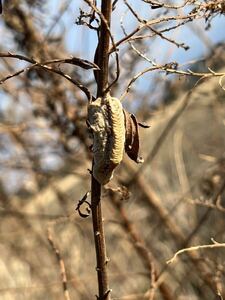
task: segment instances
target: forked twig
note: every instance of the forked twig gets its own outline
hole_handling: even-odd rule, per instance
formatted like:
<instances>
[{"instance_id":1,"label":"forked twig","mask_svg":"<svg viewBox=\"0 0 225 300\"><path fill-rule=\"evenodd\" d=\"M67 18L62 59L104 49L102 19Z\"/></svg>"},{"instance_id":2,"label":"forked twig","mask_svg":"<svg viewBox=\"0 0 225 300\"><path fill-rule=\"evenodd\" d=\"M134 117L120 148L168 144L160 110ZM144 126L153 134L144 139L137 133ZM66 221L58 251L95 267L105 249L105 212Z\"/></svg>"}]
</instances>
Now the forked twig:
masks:
<instances>
[{"instance_id":1,"label":"forked twig","mask_svg":"<svg viewBox=\"0 0 225 300\"><path fill-rule=\"evenodd\" d=\"M0 57L5 57L14 58L25 61L32 64L32 65L24 68L14 73L9 75L4 78L0 79L0 84L4 83L7 80L19 75L24 72L28 71L34 68L39 67L45 70L50 72L55 73L63 77L72 83L85 93L89 101L93 97L88 89L88 88L76 79L74 79L69 75L58 69L49 66L49 64L60 63L68 63L80 66L81 67L87 69L99 69L97 65L88 61L73 57L68 59L59 59L51 60L44 62L39 62L31 58L22 55L9 53L0 53Z\"/></svg>"}]
</instances>

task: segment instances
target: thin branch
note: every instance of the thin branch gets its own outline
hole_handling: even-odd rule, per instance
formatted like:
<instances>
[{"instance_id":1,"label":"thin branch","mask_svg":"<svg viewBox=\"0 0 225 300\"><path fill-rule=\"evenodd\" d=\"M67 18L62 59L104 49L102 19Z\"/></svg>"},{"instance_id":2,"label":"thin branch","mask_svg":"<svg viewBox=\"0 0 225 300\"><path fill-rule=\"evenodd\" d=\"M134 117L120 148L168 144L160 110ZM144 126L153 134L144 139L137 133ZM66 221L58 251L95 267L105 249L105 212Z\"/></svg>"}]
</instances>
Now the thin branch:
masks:
<instances>
[{"instance_id":1,"label":"thin branch","mask_svg":"<svg viewBox=\"0 0 225 300\"><path fill-rule=\"evenodd\" d=\"M220 185L218 189L210 201L193 200L189 200L189 202L191 202L193 204L201 205L209 208L216 209L222 212L225 212L225 207L222 206L221 201L221 195L225 189L225 179L223 179L221 184Z\"/></svg>"},{"instance_id":2,"label":"thin branch","mask_svg":"<svg viewBox=\"0 0 225 300\"><path fill-rule=\"evenodd\" d=\"M112 83L111 83L105 88L105 92L106 94L117 81L119 77L120 74L119 59L118 53L116 47L115 41L110 29L110 22L108 22L103 13L89 0L84 0L85 2L89 4L92 9L98 14L100 18L102 23L101 28L101 34L102 32L102 25L104 24L105 29L104 30L104 34L108 34L111 40L113 49L114 49L116 56L116 76ZM108 44L107 57L111 53L109 50L109 46ZM97 47L96 52L100 52L100 48ZM97 53L97 56L99 56L99 53ZM99 44L100 46L100 43Z\"/></svg>"},{"instance_id":3,"label":"thin branch","mask_svg":"<svg viewBox=\"0 0 225 300\"><path fill-rule=\"evenodd\" d=\"M167 264L173 263L178 256L186 252L189 252L204 249L208 249L221 248L225 248L225 243L220 243L216 242L212 237L211 241L212 239L213 244L205 245L200 245L187 248L182 249L176 252L172 258L167 261Z\"/></svg>"},{"instance_id":4,"label":"thin branch","mask_svg":"<svg viewBox=\"0 0 225 300\"><path fill-rule=\"evenodd\" d=\"M13 73L8 75L5 77L1 79L0 80L0 85L4 83L6 81L14 77L18 76L23 73L30 70L31 68L32 67L26 67L28 68L24 68L17 71ZM34 67L37 65L33 65L32 68Z\"/></svg>"},{"instance_id":5,"label":"thin branch","mask_svg":"<svg viewBox=\"0 0 225 300\"><path fill-rule=\"evenodd\" d=\"M172 294L169 287L165 282L161 281L156 284L158 277L159 272L156 265L156 260L150 250L145 244L139 233L136 229L134 225L129 219L125 210L122 205L122 201L115 198L115 193L118 190L107 188L107 190L110 194L110 199L120 215L121 220L121 224L125 231L129 233L132 243L136 249L144 265L147 269L149 273L150 283L150 288L148 291L148 300L152 300L158 287L162 295L163 299L168 300L173 300ZM123 198L123 191L122 196Z\"/></svg>"},{"instance_id":6,"label":"thin branch","mask_svg":"<svg viewBox=\"0 0 225 300\"><path fill-rule=\"evenodd\" d=\"M153 9L160 8L175 9L179 9L184 7L189 3L191 4L192 1L188 0L184 1L184 3L180 5L175 5L164 3L162 3L157 1L149 0L141 0L144 2L148 4L150 4Z\"/></svg>"},{"instance_id":7,"label":"thin branch","mask_svg":"<svg viewBox=\"0 0 225 300\"><path fill-rule=\"evenodd\" d=\"M48 228L47 234L48 240L56 256L60 269L62 281L63 290L64 294L64 299L67 300L71 300L68 289L68 285L66 273L65 266L65 264L61 255L61 254L54 241L52 235L50 228Z\"/></svg>"},{"instance_id":8,"label":"thin branch","mask_svg":"<svg viewBox=\"0 0 225 300\"><path fill-rule=\"evenodd\" d=\"M225 213L225 207L224 207L220 204L221 205L216 205L212 203L212 202L208 200L204 200L194 199L186 198L185 200L189 203L195 205L206 207L208 208L217 210L223 213Z\"/></svg>"},{"instance_id":9,"label":"thin branch","mask_svg":"<svg viewBox=\"0 0 225 300\"><path fill-rule=\"evenodd\" d=\"M0 214L1 218L8 218L9 216L13 216L14 218L21 219L28 219L32 221L36 221L36 220L45 222L46 220L51 221L49 220L54 220L63 218L68 219L68 217L67 216L59 215L46 214L30 213L20 211L12 209L8 209L2 208L0 206Z\"/></svg>"},{"instance_id":10,"label":"thin branch","mask_svg":"<svg viewBox=\"0 0 225 300\"><path fill-rule=\"evenodd\" d=\"M92 96L88 88L86 87L81 83L77 80L74 79L70 76L61 71L45 65L38 65L42 68L50 72L56 73L56 74L60 75L72 83L85 93L86 97L87 95L88 100L92 99Z\"/></svg>"},{"instance_id":11,"label":"thin branch","mask_svg":"<svg viewBox=\"0 0 225 300\"><path fill-rule=\"evenodd\" d=\"M158 31L151 26L147 24L147 28L148 28L157 35L161 37L163 39L177 46L178 48L181 47L185 50L188 50L189 48L189 46L187 46L183 43L179 43L174 40L163 35L162 32ZM127 6L130 11L140 24L146 25L147 21L140 18L137 13L128 2L127 0L124 0L125 5Z\"/></svg>"},{"instance_id":12,"label":"thin branch","mask_svg":"<svg viewBox=\"0 0 225 300\"><path fill-rule=\"evenodd\" d=\"M66 63L76 65L82 68L87 69L92 69L99 70L99 67L94 63L87 60L75 57L66 58L60 59L55 59L42 62L38 62L32 58L27 57L23 55L10 53L11 52L6 53L0 52L0 57L4 57L13 58L29 62L30 63L35 64L46 65L56 63Z\"/></svg>"},{"instance_id":13,"label":"thin branch","mask_svg":"<svg viewBox=\"0 0 225 300\"><path fill-rule=\"evenodd\" d=\"M189 70L191 69L185 70L179 70L175 68L178 67L172 63L171 64L157 65L152 66L154 67L149 67L138 73L131 79L126 88L123 94L121 95L120 100L121 101L123 100L125 96L129 93L130 89L134 82L138 79L143 75L149 72L159 70L166 72L166 74L175 74L183 76L191 76L200 78L201 80L204 79L214 77L221 77L221 78L225 76L225 72L215 72L209 68L209 72L196 72ZM142 57L144 58L149 62L151 61L145 57L142 53ZM172 68L173 66L174 65L174 68Z\"/></svg>"},{"instance_id":14,"label":"thin branch","mask_svg":"<svg viewBox=\"0 0 225 300\"><path fill-rule=\"evenodd\" d=\"M147 57L146 56L146 55L141 52L135 47L131 41L132 40L128 40L128 42L133 50L141 57L148 61L151 65L156 66L156 63L152 60ZM125 36L127 36L127 34L125 28L123 24L123 22L124 14L121 18L120 23L122 29Z\"/></svg>"},{"instance_id":15,"label":"thin branch","mask_svg":"<svg viewBox=\"0 0 225 300\"><path fill-rule=\"evenodd\" d=\"M85 87L82 83L61 71L52 67L48 66L48 64L57 63L70 63L75 64L80 66L82 65L86 67L84 68L90 68L92 65L95 69L99 67L98 66L94 64L87 61L81 60L77 58L65 59L60 59L52 60L41 63L38 62L32 58L31 58L21 55L9 53L0 53L0 57L7 57L14 58L28 62L32 64L31 66L27 67L24 68L16 72L5 77L0 80L0 84L4 83L5 81L21 74L22 73L37 67L39 67L47 71L55 73L63 77L72 83L85 93L85 94L89 100L93 97L87 87Z\"/></svg>"},{"instance_id":16,"label":"thin branch","mask_svg":"<svg viewBox=\"0 0 225 300\"><path fill-rule=\"evenodd\" d=\"M198 13L192 13L186 16L180 15L173 16L163 17L157 19L146 21L146 23L142 24L140 24L131 32L126 36L120 40L115 44L116 48L123 43L127 42L128 38L129 39L142 30L149 26L152 26L160 23L161 24L165 22L173 21L186 20L192 20L195 18L197 18ZM113 50L113 48L111 48L110 51L111 53Z\"/></svg>"},{"instance_id":17,"label":"thin branch","mask_svg":"<svg viewBox=\"0 0 225 300\"><path fill-rule=\"evenodd\" d=\"M108 259L106 253L106 248L101 203L101 187L100 183L96 180L92 173L91 190L91 202L92 216L93 228L95 244L97 267L98 285L98 293L99 291L98 300L110 300L110 294L108 278L107 267ZM101 0L101 16L100 35L97 53L97 62L100 68L97 78L97 97L103 97L108 85L108 67L109 57L110 31L110 27L111 13L112 9L111 0ZM92 170L93 168L94 161L92 164ZM95 5L93 8L96 9Z\"/></svg>"},{"instance_id":18,"label":"thin branch","mask_svg":"<svg viewBox=\"0 0 225 300\"><path fill-rule=\"evenodd\" d=\"M187 20L182 21L175 25L158 31L159 34L166 32L168 32L172 30L176 29L192 21L192 19L185 19ZM125 41L126 42L133 41L137 40L150 38L156 36L156 33L151 33L153 34L148 34L142 35L132 36ZM111 52L113 52L113 49L110 49Z\"/></svg>"}]
</instances>

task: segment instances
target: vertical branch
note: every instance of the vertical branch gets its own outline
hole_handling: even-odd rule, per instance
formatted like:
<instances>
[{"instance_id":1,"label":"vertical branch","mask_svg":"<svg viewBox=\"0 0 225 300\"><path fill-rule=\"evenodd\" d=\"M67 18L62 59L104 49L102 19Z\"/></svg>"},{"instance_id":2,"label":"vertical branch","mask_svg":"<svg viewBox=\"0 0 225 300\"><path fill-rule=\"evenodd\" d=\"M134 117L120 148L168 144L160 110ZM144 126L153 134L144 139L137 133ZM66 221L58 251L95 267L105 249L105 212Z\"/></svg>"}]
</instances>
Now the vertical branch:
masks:
<instances>
[{"instance_id":1,"label":"vertical branch","mask_svg":"<svg viewBox=\"0 0 225 300\"><path fill-rule=\"evenodd\" d=\"M105 23L101 18L100 34L99 41L97 49L97 60L100 70L98 73L97 86L98 84L97 96L103 96L105 90L106 90L108 83L108 68L109 54L110 38L110 34L109 30L110 26L111 12L112 8L111 4L111 0L102 0L101 11L102 14L105 19ZM108 28L107 27L108 24Z\"/></svg>"},{"instance_id":2,"label":"vertical branch","mask_svg":"<svg viewBox=\"0 0 225 300\"><path fill-rule=\"evenodd\" d=\"M107 299L108 300L110 299L109 292L109 287L107 271L107 262L108 260L106 254L106 248L104 231L101 204L101 186L92 175L92 195L91 199L92 207L92 218L94 235L96 255L97 265L96 272L97 270L99 300L103 300Z\"/></svg>"},{"instance_id":3,"label":"vertical branch","mask_svg":"<svg viewBox=\"0 0 225 300\"><path fill-rule=\"evenodd\" d=\"M62 257L59 250L56 245L54 241L51 233L51 229L49 227L47 231L48 236L48 240L52 248L55 253L60 269L61 273L62 283L64 295L64 299L67 300L71 300L68 289L67 282L67 278L66 274L65 265Z\"/></svg>"},{"instance_id":4,"label":"vertical branch","mask_svg":"<svg viewBox=\"0 0 225 300\"><path fill-rule=\"evenodd\" d=\"M91 197L92 215L93 227L95 244L97 265L98 288L99 294L99 300L110 299L108 278L107 273L107 263L106 248L104 231L102 214L101 203L101 186L96 179L92 176ZM108 84L108 61L110 38L110 34L107 28L107 24L110 28L111 6L111 0L102 0L101 11L107 23L106 23L101 20L99 43L96 51L97 55L97 62L100 68L97 78L97 96L99 97L103 96Z\"/></svg>"}]
</instances>

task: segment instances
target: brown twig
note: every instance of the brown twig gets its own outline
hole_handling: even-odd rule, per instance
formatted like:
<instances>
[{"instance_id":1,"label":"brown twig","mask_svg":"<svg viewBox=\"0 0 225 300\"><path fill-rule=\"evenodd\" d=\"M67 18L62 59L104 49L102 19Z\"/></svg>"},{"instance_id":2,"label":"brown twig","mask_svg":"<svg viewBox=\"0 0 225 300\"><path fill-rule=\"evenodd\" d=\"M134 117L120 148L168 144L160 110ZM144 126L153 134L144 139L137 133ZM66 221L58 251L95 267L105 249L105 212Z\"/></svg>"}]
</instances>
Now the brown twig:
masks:
<instances>
[{"instance_id":1,"label":"brown twig","mask_svg":"<svg viewBox=\"0 0 225 300\"><path fill-rule=\"evenodd\" d=\"M14 58L28 62L32 64L33 65L24 68L14 73L9 75L4 78L0 79L0 84L4 83L5 81L21 74L22 73L34 68L39 67L45 70L50 72L55 73L63 77L72 83L85 93L85 94L89 100L92 96L90 92L87 87L77 80L73 79L72 77L60 70L52 67L48 66L49 64L58 63L68 63L80 66L81 67L87 69L98 69L98 67L96 64L74 57L67 59L57 59L51 60L44 62L39 62L31 58L21 55L9 53L0 53L0 57L5 57Z\"/></svg>"},{"instance_id":2,"label":"brown twig","mask_svg":"<svg viewBox=\"0 0 225 300\"><path fill-rule=\"evenodd\" d=\"M52 248L55 253L60 269L62 281L63 290L64 294L64 298L65 300L69 300L71 299L69 293L67 283L67 279L65 267L65 264L62 257L60 252L55 243L52 236L51 230L49 227L47 233L48 240Z\"/></svg>"},{"instance_id":3,"label":"brown twig","mask_svg":"<svg viewBox=\"0 0 225 300\"><path fill-rule=\"evenodd\" d=\"M225 212L225 208L221 203L221 195L225 189L225 179L224 179L216 192L210 200L204 200L194 199L196 200L191 199L187 199L188 202L193 204L203 206L208 208L207 213L207 217L208 215L208 213L211 212L211 209L215 209L219 211L224 213ZM204 219L205 221L205 218Z\"/></svg>"},{"instance_id":4,"label":"brown twig","mask_svg":"<svg viewBox=\"0 0 225 300\"><path fill-rule=\"evenodd\" d=\"M36 213L29 213L16 210L12 209L0 209L0 214L1 218L6 218L10 216L13 216L14 218L21 219L25 219L34 221L38 220L40 222L46 222L46 220L51 221L49 220L54 220L64 218L68 219L68 217L67 216L59 215L46 214Z\"/></svg>"},{"instance_id":5,"label":"brown twig","mask_svg":"<svg viewBox=\"0 0 225 300\"><path fill-rule=\"evenodd\" d=\"M209 68L208 67L209 72L194 72L189 69L187 70L181 70L174 68L172 68L173 64L174 63L170 64L158 65L154 63L154 66L149 67L138 73L131 79L126 88L123 94L121 95L120 100L122 101L127 94L128 94L133 83L137 80L143 75L149 72L155 71L158 70L166 72L166 74L176 74L182 76L190 76L199 78L200 80L213 77L217 77L224 78L225 74L224 72L216 72ZM143 55L142 53L137 53L142 57L149 62L150 62L148 58Z\"/></svg>"},{"instance_id":6,"label":"brown twig","mask_svg":"<svg viewBox=\"0 0 225 300\"><path fill-rule=\"evenodd\" d=\"M213 239L211 239L213 243L214 244L204 245L193 246L191 247L182 249L176 252L172 258L167 261L167 264L173 263L179 255L180 255L186 252L194 251L204 249L208 249L221 248L225 248L225 243L219 243L217 242Z\"/></svg>"},{"instance_id":7,"label":"brown twig","mask_svg":"<svg viewBox=\"0 0 225 300\"><path fill-rule=\"evenodd\" d=\"M147 24L147 28L151 30L154 34L159 36L163 39L177 46L178 48L181 47L186 50L187 50L190 48L187 46L183 43L179 43L174 40L163 35L162 32L159 31L153 28L152 26L148 25ZM127 6L130 11L140 24L146 24L146 20L141 19L137 13L127 1L128 0L124 0L125 5Z\"/></svg>"},{"instance_id":8,"label":"brown twig","mask_svg":"<svg viewBox=\"0 0 225 300\"><path fill-rule=\"evenodd\" d=\"M104 28L104 33L108 32L107 33L109 36L111 40L113 49L114 49L116 56L116 76L114 80L108 85L108 82L105 88L105 92L107 93L117 81L119 77L120 74L119 59L118 53L116 47L115 41L110 29L110 24L107 20L102 12L89 0L85 0L91 7L99 16L101 20L101 23L104 24L105 30ZM110 53L108 49L107 51L107 55L108 57ZM97 46L96 52L98 51L100 51L98 47ZM97 54L97 59L99 56L99 52ZM109 46L108 44L108 48L109 50ZM102 29L102 26L101 27Z\"/></svg>"},{"instance_id":9,"label":"brown twig","mask_svg":"<svg viewBox=\"0 0 225 300\"><path fill-rule=\"evenodd\" d=\"M0 52L0 57L4 58L8 57L9 58L13 58L21 60L34 64L38 64L45 65L57 63L66 63L76 65L82 68L87 69L99 69L97 65L94 63L87 60L75 57L66 58L60 59L55 59L42 62L38 62L32 58L30 58L26 56L18 54L14 54L9 52L8 53Z\"/></svg>"},{"instance_id":10,"label":"brown twig","mask_svg":"<svg viewBox=\"0 0 225 300\"><path fill-rule=\"evenodd\" d=\"M151 5L153 9L154 8L164 8L175 9L179 9L185 7L189 2L191 5L191 1L189 0L184 1L184 3L179 5L175 5L169 4L169 1L167 5L167 3L162 3L157 1L149 0L142 0L146 3Z\"/></svg>"},{"instance_id":11,"label":"brown twig","mask_svg":"<svg viewBox=\"0 0 225 300\"><path fill-rule=\"evenodd\" d=\"M108 278L107 271L107 265L108 259L106 253L106 248L102 214L101 201L101 186L99 182L92 175L91 194L91 198L92 218L94 235L96 255L97 264L98 288L99 293L98 298L100 300L110 300L110 294ZM99 44L98 43L97 61L100 68L97 79L97 97L101 97L103 96L108 84L108 67L110 35L109 33L111 14L112 7L111 4L111 0L102 0L101 5L101 13L105 18L101 18L100 33Z\"/></svg>"},{"instance_id":12,"label":"brown twig","mask_svg":"<svg viewBox=\"0 0 225 300\"><path fill-rule=\"evenodd\" d=\"M120 45L126 42L132 37L141 31L149 26L153 26L153 25L165 23L171 21L188 20L192 20L195 18L197 18L197 13L193 13L186 16L185 15L181 15L173 16L163 17L156 19L147 21L145 24L140 24L131 32L116 43L116 48ZM113 46L111 50L110 48L110 52L113 51Z\"/></svg>"},{"instance_id":13,"label":"brown twig","mask_svg":"<svg viewBox=\"0 0 225 300\"><path fill-rule=\"evenodd\" d=\"M132 242L149 273L150 281L150 288L148 292L148 298L146 299L152 300L156 291L157 287L158 287L162 295L163 299L168 300L172 300L173 298L171 291L167 284L163 281L156 285L157 278L159 273L156 264L156 260L150 250L145 244L139 233L136 229L134 225L129 219L127 215L125 210L122 205L122 202L115 199L114 190L110 189L106 189L110 192L111 197L110 199L120 215L121 220L121 224L125 231L128 232Z\"/></svg>"}]
</instances>

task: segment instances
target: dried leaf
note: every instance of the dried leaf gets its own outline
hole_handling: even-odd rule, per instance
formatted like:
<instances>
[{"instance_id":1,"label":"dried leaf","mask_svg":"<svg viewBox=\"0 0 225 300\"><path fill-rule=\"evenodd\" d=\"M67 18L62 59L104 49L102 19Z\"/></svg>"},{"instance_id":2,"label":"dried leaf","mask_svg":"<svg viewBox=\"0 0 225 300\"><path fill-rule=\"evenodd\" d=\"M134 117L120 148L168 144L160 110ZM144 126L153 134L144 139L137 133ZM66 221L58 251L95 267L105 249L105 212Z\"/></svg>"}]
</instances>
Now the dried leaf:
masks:
<instances>
[{"instance_id":1,"label":"dried leaf","mask_svg":"<svg viewBox=\"0 0 225 300\"><path fill-rule=\"evenodd\" d=\"M163 7L163 5L159 4L152 4L151 7L153 9L158 9Z\"/></svg>"},{"instance_id":2,"label":"dried leaf","mask_svg":"<svg viewBox=\"0 0 225 300\"><path fill-rule=\"evenodd\" d=\"M150 128L151 126L145 123L138 122L138 125L143 128Z\"/></svg>"},{"instance_id":3,"label":"dried leaf","mask_svg":"<svg viewBox=\"0 0 225 300\"><path fill-rule=\"evenodd\" d=\"M129 157L137 163L142 163L144 160L140 157L139 156L139 140L138 123L136 118L135 115L131 114L130 114L124 110L125 121L126 133L125 150Z\"/></svg>"},{"instance_id":4,"label":"dried leaf","mask_svg":"<svg viewBox=\"0 0 225 300\"><path fill-rule=\"evenodd\" d=\"M75 57L73 57L69 59L65 59L65 63L73 64L78 66L84 69L90 69L99 70L99 68L96 64L86 60Z\"/></svg>"}]
</instances>

